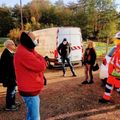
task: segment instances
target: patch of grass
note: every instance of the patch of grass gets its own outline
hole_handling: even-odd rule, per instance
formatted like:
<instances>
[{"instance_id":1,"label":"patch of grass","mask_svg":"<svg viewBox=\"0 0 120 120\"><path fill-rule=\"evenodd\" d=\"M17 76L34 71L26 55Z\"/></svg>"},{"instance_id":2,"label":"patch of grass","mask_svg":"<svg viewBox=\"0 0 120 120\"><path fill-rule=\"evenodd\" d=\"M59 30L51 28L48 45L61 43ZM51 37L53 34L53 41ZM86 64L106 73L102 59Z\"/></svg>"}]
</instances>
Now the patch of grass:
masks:
<instances>
[{"instance_id":1,"label":"patch of grass","mask_svg":"<svg viewBox=\"0 0 120 120\"><path fill-rule=\"evenodd\" d=\"M4 47L4 45L2 44L0 44L0 47Z\"/></svg>"},{"instance_id":2,"label":"patch of grass","mask_svg":"<svg viewBox=\"0 0 120 120\"><path fill-rule=\"evenodd\" d=\"M2 44L9 38L4 37L0 37L0 44Z\"/></svg>"},{"instance_id":3,"label":"patch of grass","mask_svg":"<svg viewBox=\"0 0 120 120\"><path fill-rule=\"evenodd\" d=\"M107 47L106 43L100 42L95 42L95 46L97 54L98 57L106 54L106 51ZM114 46L114 44L109 44L108 48L108 52L111 48L112 47ZM83 42L84 50L86 47L86 42Z\"/></svg>"},{"instance_id":4,"label":"patch of grass","mask_svg":"<svg viewBox=\"0 0 120 120\"><path fill-rule=\"evenodd\" d=\"M4 47L3 43L9 38L4 37L0 37L0 52L2 52L4 48Z\"/></svg>"}]
</instances>

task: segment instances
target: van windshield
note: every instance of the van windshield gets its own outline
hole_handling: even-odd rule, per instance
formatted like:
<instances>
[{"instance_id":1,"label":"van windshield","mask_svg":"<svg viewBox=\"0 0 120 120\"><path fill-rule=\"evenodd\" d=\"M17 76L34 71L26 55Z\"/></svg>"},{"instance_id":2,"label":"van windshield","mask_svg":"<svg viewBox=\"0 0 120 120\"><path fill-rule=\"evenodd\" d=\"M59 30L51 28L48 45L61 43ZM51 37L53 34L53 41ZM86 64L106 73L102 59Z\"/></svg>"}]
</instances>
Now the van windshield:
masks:
<instances>
[{"instance_id":1,"label":"van windshield","mask_svg":"<svg viewBox=\"0 0 120 120\"><path fill-rule=\"evenodd\" d=\"M113 57L112 56L114 52L116 47L113 47L108 54L109 57Z\"/></svg>"}]
</instances>

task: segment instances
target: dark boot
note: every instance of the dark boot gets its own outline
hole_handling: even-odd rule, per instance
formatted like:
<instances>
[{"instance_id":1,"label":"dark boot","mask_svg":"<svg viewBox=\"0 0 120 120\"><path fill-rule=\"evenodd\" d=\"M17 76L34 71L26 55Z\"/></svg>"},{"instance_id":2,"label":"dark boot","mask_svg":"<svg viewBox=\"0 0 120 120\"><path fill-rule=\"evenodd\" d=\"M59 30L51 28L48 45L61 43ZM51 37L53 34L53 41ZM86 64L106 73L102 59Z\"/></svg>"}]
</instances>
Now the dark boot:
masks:
<instances>
[{"instance_id":1,"label":"dark boot","mask_svg":"<svg viewBox=\"0 0 120 120\"><path fill-rule=\"evenodd\" d=\"M72 76L75 77L77 76L74 72Z\"/></svg>"},{"instance_id":2,"label":"dark boot","mask_svg":"<svg viewBox=\"0 0 120 120\"><path fill-rule=\"evenodd\" d=\"M99 101L99 103L106 104L110 102L110 100L107 100L103 98L100 98Z\"/></svg>"},{"instance_id":3,"label":"dark boot","mask_svg":"<svg viewBox=\"0 0 120 120\"><path fill-rule=\"evenodd\" d=\"M95 83L93 82L95 81L91 80L87 83L90 84Z\"/></svg>"},{"instance_id":4,"label":"dark boot","mask_svg":"<svg viewBox=\"0 0 120 120\"><path fill-rule=\"evenodd\" d=\"M82 84L88 84L88 81L86 80L81 83Z\"/></svg>"}]
</instances>

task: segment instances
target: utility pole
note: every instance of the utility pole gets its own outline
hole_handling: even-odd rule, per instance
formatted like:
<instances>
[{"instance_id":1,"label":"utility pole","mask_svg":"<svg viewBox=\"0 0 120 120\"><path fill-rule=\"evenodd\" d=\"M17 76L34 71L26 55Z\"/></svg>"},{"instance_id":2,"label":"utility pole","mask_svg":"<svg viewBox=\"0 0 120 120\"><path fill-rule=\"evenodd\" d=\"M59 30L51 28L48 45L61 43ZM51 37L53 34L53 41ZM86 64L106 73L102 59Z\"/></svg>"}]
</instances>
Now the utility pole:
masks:
<instances>
[{"instance_id":1,"label":"utility pole","mask_svg":"<svg viewBox=\"0 0 120 120\"><path fill-rule=\"evenodd\" d=\"M21 20L21 30L23 30L24 29L23 24L23 18L22 5L22 0L20 0L20 8Z\"/></svg>"}]
</instances>

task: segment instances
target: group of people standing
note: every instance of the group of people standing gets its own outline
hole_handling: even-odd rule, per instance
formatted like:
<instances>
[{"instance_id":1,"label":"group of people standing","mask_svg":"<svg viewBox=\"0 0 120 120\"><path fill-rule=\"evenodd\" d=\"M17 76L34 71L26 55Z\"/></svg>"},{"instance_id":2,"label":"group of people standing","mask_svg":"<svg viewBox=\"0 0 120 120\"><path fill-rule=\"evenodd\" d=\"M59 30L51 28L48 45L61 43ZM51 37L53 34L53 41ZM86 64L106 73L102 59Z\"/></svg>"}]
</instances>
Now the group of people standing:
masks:
<instances>
[{"instance_id":1,"label":"group of people standing","mask_svg":"<svg viewBox=\"0 0 120 120\"><path fill-rule=\"evenodd\" d=\"M32 32L22 32L20 36L20 44L19 44L16 49L15 43L11 40L7 40L4 44L5 48L1 56L0 63L0 71L2 82L4 87L7 87L6 96L6 106L5 110L10 111L17 110L18 108L18 104L16 101L16 86L18 86L18 90L24 101L27 108L27 120L40 120L40 112L39 114L40 101L39 94L43 88L44 82L44 72L46 68L46 62L43 56L42 56L36 52L34 48L38 45L38 41L35 36ZM93 41L89 42L89 43L84 55L85 73L86 77L85 78L85 82L82 83L84 84L89 83L93 83L92 66L94 64L96 57L95 50L93 47ZM66 38L64 38L62 43L58 46L58 52L61 57L62 64L63 70L63 74L64 78L66 75L66 73L65 60L70 68L73 77L76 77L76 74L72 64L70 60L71 47ZM88 76L90 73L90 80L88 80ZM95 56L93 60L93 55Z\"/></svg>"},{"instance_id":2,"label":"group of people standing","mask_svg":"<svg viewBox=\"0 0 120 120\"><path fill-rule=\"evenodd\" d=\"M20 43L17 48L12 40L7 40L4 44L5 48L1 56L0 63L0 71L2 82L4 87L7 87L6 98L6 110L16 110L18 109L18 105L15 100L16 88L17 84L18 88L19 93L22 97L27 109L27 120L40 120L40 110L39 112L40 104L40 100L39 95L44 85L44 72L46 68L46 62L43 56L42 56L36 52L34 48L38 45L38 41L35 36L32 32L22 32L20 36ZM83 63L85 67L85 78L82 84L90 84L94 83L93 78L92 70L94 65L96 61L96 53L93 41L88 41L88 44L85 50L83 57ZM77 76L74 69L69 57L71 52L71 47L66 38L64 38L62 43L58 46L58 52L61 57L62 64L63 70L63 74L64 78L66 76L65 61L67 62L70 69L72 73L72 76L75 77ZM110 73L110 78L109 76L108 82L106 86L106 91L107 91L103 97L100 101L100 102L104 102L105 100L106 98L108 102L108 97L106 96L108 91L108 88L112 88L109 91L113 88L115 84L109 84L109 82L114 79L113 78L111 72L108 73ZM114 58L112 58L110 63L113 68L114 66L114 62L118 61L119 63L119 58L120 58L118 54L120 50L120 44L117 49L117 54L118 55L114 54ZM120 65L117 66L119 70L120 72ZM114 80L120 80L118 79L114 78L116 79ZM112 69L110 68L109 72L111 70Z\"/></svg>"},{"instance_id":3,"label":"group of people standing","mask_svg":"<svg viewBox=\"0 0 120 120\"><path fill-rule=\"evenodd\" d=\"M36 52L34 48L37 46L38 42L38 41L35 36L32 32L22 32L20 38L20 43L16 49L14 42L11 40L7 40L4 45L5 45L6 48L4 50L1 56L0 65L0 70L2 77L1 76L2 82L4 87L7 87L6 98L6 106L5 110L10 111L17 110L18 108L18 104L16 104L15 99L16 90L16 86L17 84L19 93L22 97L27 109L27 120L40 120L40 109L39 111L40 105L40 100L39 95L44 85L44 72L46 68L46 62L43 56L42 56Z\"/></svg>"}]
</instances>

